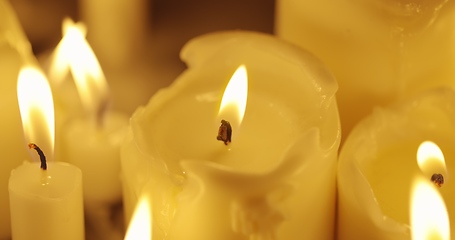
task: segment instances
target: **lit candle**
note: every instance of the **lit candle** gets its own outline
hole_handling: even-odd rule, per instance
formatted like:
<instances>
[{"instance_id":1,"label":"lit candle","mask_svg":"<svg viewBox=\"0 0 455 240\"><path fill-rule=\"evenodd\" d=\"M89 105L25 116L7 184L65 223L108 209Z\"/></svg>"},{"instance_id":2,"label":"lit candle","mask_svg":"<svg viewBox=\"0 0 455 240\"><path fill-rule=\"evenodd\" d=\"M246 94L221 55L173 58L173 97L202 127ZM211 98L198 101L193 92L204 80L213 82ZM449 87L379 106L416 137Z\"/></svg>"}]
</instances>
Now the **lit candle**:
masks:
<instances>
[{"instance_id":1,"label":"lit candle","mask_svg":"<svg viewBox=\"0 0 455 240\"><path fill-rule=\"evenodd\" d=\"M81 169L84 177L83 186L86 216L101 239L102 234L107 239L115 238L105 235L112 234L121 235L120 231L112 226L110 222L110 214L111 206L121 201L120 164L120 145L124 138L129 118L124 114L109 109L110 99L108 85L99 63L93 51L85 39L84 33L85 29L81 23L75 23L66 18L63 23L64 36L55 51L50 73L51 77L58 82L65 80L70 71L79 95L82 108L77 115L67 119L57 130L60 142L57 146L57 153L59 158L77 166Z\"/></svg>"},{"instance_id":2,"label":"lit candle","mask_svg":"<svg viewBox=\"0 0 455 240\"><path fill-rule=\"evenodd\" d=\"M47 80L37 69L29 67L24 67L19 74L17 87L19 104L24 127L25 138L42 144L44 150L31 143L29 148L34 148L40 156L40 163L33 163L25 162L20 166L12 171L9 180L9 192L11 216L12 238L16 240L36 239L41 240L58 240L63 239L80 240L84 239L83 205L82 198L82 173L78 168L70 164L53 162L46 163L45 152L52 154L54 138L54 119L52 96Z\"/></svg>"},{"instance_id":3,"label":"lit candle","mask_svg":"<svg viewBox=\"0 0 455 240\"><path fill-rule=\"evenodd\" d=\"M190 67L170 87L157 93L146 107L140 107L132 117L130 131L122 150L122 171L124 190L124 201L127 220L131 216L132 208L142 192L148 193L153 211L153 239L235 239L262 238L291 239L297 237L304 239L331 239L333 235L335 194L335 165L340 133L335 99L336 83L320 62L311 55L271 36L257 33L237 31L209 34L190 41L183 49L181 55ZM227 141L229 127L227 123L220 124L220 118L231 123L231 142ZM235 102L222 103L230 96L234 96Z\"/></svg>"},{"instance_id":4,"label":"lit candle","mask_svg":"<svg viewBox=\"0 0 455 240\"><path fill-rule=\"evenodd\" d=\"M334 74L340 86L337 95L344 139L359 120L368 115L375 106L384 106L404 97L411 96L426 89L446 85L455 86L453 66L455 59L455 36L453 32L453 24L455 20L454 5L445 0L421 0L417 1L399 0L376 0L360 1L342 0L335 3L331 0L313 1L287 0L278 0L276 7L276 32L278 36L311 51L325 63Z\"/></svg>"},{"instance_id":5,"label":"lit candle","mask_svg":"<svg viewBox=\"0 0 455 240\"><path fill-rule=\"evenodd\" d=\"M446 207L441 195L433 184L426 178L419 177L414 180L414 184L411 191L410 216L411 235L413 240L450 240L450 225Z\"/></svg>"},{"instance_id":6,"label":"lit candle","mask_svg":"<svg viewBox=\"0 0 455 240\"><path fill-rule=\"evenodd\" d=\"M359 123L347 139L340 153L338 175L338 210L338 239L379 239L383 240L396 239L410 239L409 224L409 208L410 190L413 185L412 180L416 174L421 175L429 182L433 181L435 185L441 185L440 193L448 204L449 216L455 216L455 209L451 208L451 203L455 202L455 192L450 186L449 173L453 171L453 166L451 159L455 159L455 152L452 145L455 140L455 125L453 121L455 114L455 93L450 89L440 88L421 94L405 102L398 103L388 108L380 108ZM449 161L446 166L441 148ZM441 184L441 178L433 178L440 173L444 178Z\"/></svg>"},{"instance_id":7,"label":"lit candle","mask_svg":"<svg viewBox=\"0 0 455 240\"><path fill-rule=\"evenodd\" d=\"M145 195L139 199L130 224L126 233L125 240L151 240L152 234L152 226L151 207L149 204L149 198Z\"/></svg>"},{"instance_id":8,"label":"lit candle","mask_svg":"<svg viewBox=\"0 0 455 240\"><path fill-rule=\"evenodd\" d=\"M77 118L70 119L60 128L61 146L59 151L65 160L81 168L84 175L84 197L86 201L114 202L122 197L119 176L120 167L119 158L119 147L124 135L128 120L126 115L108 110L109 98L109 92L106 80L98 62L92 50L85 39L83 27L80 22L76 24L69 19L65 19L63 23L65 35L56 49L50 72L53 80L62 81L70 71L71 72L82 103L83 110Z\"/></svg>"},{"instance_id":9,"label":"lit candle","mask_svg":"<svg viewBox=\"0 0 455 240\"><path fill-rule=\"evenodd\" d=\"M17 102L16 89L18 72L25 62L31 62L35 61L30 45L12 8L10 5L10 1L0 0L0 72L1 76L0 85L0 110L2 114L2 118L0 122L0 131L2 136L0 139L0 151L3 159L0 163L0 239L11 239L11 232L9 202L8 193L8 182L10 171L16 167L25 159L29 156L24 145L20 114Z\"/></svg>"}]
</instances>

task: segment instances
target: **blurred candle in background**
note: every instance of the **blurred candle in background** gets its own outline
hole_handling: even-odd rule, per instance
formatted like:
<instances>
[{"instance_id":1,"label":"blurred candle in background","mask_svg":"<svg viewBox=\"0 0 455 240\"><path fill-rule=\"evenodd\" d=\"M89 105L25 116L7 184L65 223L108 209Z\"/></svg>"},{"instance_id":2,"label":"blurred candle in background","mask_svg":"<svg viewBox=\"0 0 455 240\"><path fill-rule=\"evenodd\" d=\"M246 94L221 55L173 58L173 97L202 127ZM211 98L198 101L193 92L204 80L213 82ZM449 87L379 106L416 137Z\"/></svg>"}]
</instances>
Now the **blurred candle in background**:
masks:
<instances>
[{"instance_id":1,"label":"blurred candle in background","mask_svg":"<svg viewBox=\"0 0 455 240\"><path fill-rule=\"evenodd\" d=\"M55 84L54 88L62 102L66 103L67 108L63 110L65 118L57 130L59 141L57 147L58 158L78 166L82 171L84 177L83 181L84 201L87 222L92 225L93 233L98 235L95 239L114 239L118 237L120 229L116 229L111 226L110 212L112 205L117 204L121 201L120 164L119 148L125 134L128 118L125 114L110 109L111 103L110 93L106 79L99 63L93 51L85 38L85 26L81 23L75 23L68 18L63 21L64 36L52 55L53 60L50 69L50 75ZM70 88L78 94L74 96L67 93L66 89ZM65 86L69 81L74 83ZM79 106L72 108L67 106Z\"/></svg>"},{"instance_id":2,"label":"blurred candle in background","mask_svg":"<svg viewBox=\"0 0 455 240\"><path fill-rule=\"evenodd\" d=\"M80 0L79 4L80 6L79 10L81 15L81 20L86 23L90 31L88 34L88 40L103 63L103 67L121 67L138 57L144 47L144 43L147 35L147 28L150 11L149 6L152 1L144 0L84 0Z\"/></svg>"},{"instance_id":3,"label":"blurred candle in background","mask_svg":"<svg viewBox=\"0 0 455 240\"><path fill-rule=\"evenodd\" d=\"M454 8L455 2L444 0L431 0L415 1L397 0L385 1L375 0L361 1L343 0L335 2L328 0L317 1L303 0L277 0L275 30L278 36L312 52L322 60L334 74L340 86L337 96L344 139L359 120L370 113L373 107L378 105L382 106L435 86L447 85L455 87L455 72L453 68L455 61L455 40L454 27L455 17Z\"/></svg>"},{"instance_id":4,"label":"blurred candle in background","mask_svg":"<svg viewBox=\"0 0 455 240\"><path fill-rule=\"evenodd\" d=\"M0 0L0 100L0 110L2 117L0 123L0 131L2 136L0 139L0 152L2 152L2 161L0 161L0 239L7 239L11 237L9 201L8 196L8 180L11 170L19 165L23 160L27 159L29 155L24 144L22 127L19 109L17 102L17 78L21 67L26 63L36 64L36 61L32 53L30 44L27 39L12 8L7 0Z\"/></svg>"}]
</instances>

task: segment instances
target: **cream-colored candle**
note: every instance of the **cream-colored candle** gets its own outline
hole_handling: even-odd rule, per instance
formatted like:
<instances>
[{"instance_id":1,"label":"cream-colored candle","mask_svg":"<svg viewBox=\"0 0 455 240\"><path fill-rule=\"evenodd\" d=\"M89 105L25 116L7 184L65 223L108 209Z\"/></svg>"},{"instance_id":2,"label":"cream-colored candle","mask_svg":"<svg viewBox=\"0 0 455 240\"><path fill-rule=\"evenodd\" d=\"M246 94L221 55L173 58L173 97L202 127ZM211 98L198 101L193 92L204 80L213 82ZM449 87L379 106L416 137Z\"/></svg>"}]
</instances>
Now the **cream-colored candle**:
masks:
<instances>
[{"instance_id":1,"label":"cream-colored candle","mask_svg":"<svg viewBox=\"0 0 455 240\"><path fill-rule=\"evenodd\" d=\"M9 193L11 214L12 232L13 239L18 240L59 240L63 239L74 240L85 240L84 233L83 207L82 194L82 172L76 167L67 163L55 162L48 163L48 169L44 171L40 167L39 163L34 163L24 162L23 164L12 171L9 181Z\"/></svg>"},{"instance_id":2,"label":"cream-colored candle","mask_svg":"<svg viewBox=\"0 0 455 240\"><path fill-rule=\"evenodd\" d=\"M25 162L20 166L12 171L9 181L9 193L11 217L12 238L16 240L26 240L30 239L45 240L56 240L65 239L80 240L84 239L83 205L82 198L82 174L78 168L70 164L54 162L47 164L45 154L49 153L51 160L54 141L54 117L52 95L48 82L42 73L34 67L26 67L21 69L17 83L18 101L20 108L25 137L26 140L43 143L43 150L34 144L28 145L39 153L41 164L29 163Z\"/></svg>"},{"instance_id":3,"label":"cream-colored candle","mask_svg":"<svg viewBox=\"0 0 455 240\"><path fill-rule=\"evenodd\" d=\"M11 235L10 215L8 193L8 179L11 170L20 165L22 161L28 157L26 149L24 146L22 129L19 111L17 103L16 89L17 77L20 69L24 62L32 62L34 59L30 45L9 2L5 0L0 0L0 100L0 110L2 114L2 118L0 122L0 131L2 136L0 139L0 150L4 159L0 163L0 239L9 239Z\"/></svg>"},{"instance_id":4,"label":"cream-colored candle","mask_svg":"<svg viewBox=\"0 0 455 240\"><path fill-rule=\"evenodd\" d=\"M149 1L143 0L117 0L113 1L107 0L99 0L95 1L89 0L80 0L80 11L83 21L87 24L90 31L87 38L104 64L109 67L119 67L137 58L140 53L147 31L148 16L150 12L149 5Z\"/></svg>"},{"instance_id":5,"label":"cream-colored candle","mask_svg":"<svg viewBox=\"0 0 455 240\"><path fill-rule=\"evenodd\" d=\"M334 74L339 84L337 96L344 139L357 121L370 113L376 105L384 106L396 100L435 86L448 85L455 87L455 72L452 67L455 62L455 37L453 24L455 20L454 2L444 0L428 0L418 1L396 0L382 1L378 0L362 1L341 0L335 3L330 0L315 1L287 0L277 0L276 35L310 51L320 58Z\"/></svg>"},{"instance_id":6,"label":"cream-colored candle","mask_svg":"<svg viewBox=\"0 0 455 240\"><path fill-rule=\"evenodd\" d=\"M439 191L447 205L448 214L454 223L455 211L455 197L450 176L454 169L455 152L452 145L455 140L455 125L453 120L455 116L455 93L452 89L441 88L423 93L402 103L398 103L387 108L378 108L373 113L358 124L347 139L340 153L338 175L339 210L338 215L338 239L379 239L383 240L394 239L410 239L409 221L409 202L411 189L415 175L422 175L427 181L431 181L432 174L439 173L444 174L445 182ZM433 151L426 157L422 157L421 150L427 148L426 141L431 141L439 146L446 160L446 165L436 161L442 154ZM429 156L434 160L424 163L420 160ZM450 228L453 233L455 229L453 224Z\"/></svg>"},{"instance_id":7,"label":"cream-colored candle","mask_svg":"<svg viewBox=\"0 0 455 240\"><path fill-rule=\"evenodd\" d=\"M66 106L78 106L65 111L57 132L59 141L57 145L57 154L59 158L77 166L81 169L84 177L83 186L86 216L93 228L97 239L111 239L121 237L121 232L112 225L110 217L111 205L121 202L120 163L120 146L124 138L129 118L124 114L110 110L110 99L108 86L105 77L98 61L92 49L85 39L85 26L81 23L75 23L69 19L64 19L63 24L64 35L53 54L53 59L49 72L54 85L54 90L60 93L59 97ZM64 89L72 86L73 93L77 96L70 97ZM74 80L74 83L68 84L69 80Z\"/></svg>"},{"instance_id":8,"label":"cream-colored candle","mask_svg":"<svg viewBox=\"0 0 455 240\"><path fill-rule=\"evenodd\" d=\"M75 88L79 94L76 99L69 99L60 93L59 97L74 105L78 105L77 102L81 102L76 114L67 112L69 116L60 127L58 136L62 138L58 150L61 158L81 168L84 175L84 198L87 203L94 202L112 203L121 199L121 189L119 177L120 167L119 148L124 136L128 120L126 115L108 110L109 98L109 92L106 80L96 57L85 39L85 27L80 23L75 23L69 19L64 19L63 24L64 36L54 52L52 64L50 68L50 75L57 91L71 73Z\"/></svg>"},{"instance_id":9,"label":"cream-colored candle","mask_svg":"<svg viewBox=\"0 0 455 240\"><path fill-rule=\"evenodd\" d=\"M129 136L122 150L122 171L126 216L130 217L134 205L142 192L149 194L153 215L153 239L331 239L333 235L335 194L335 166L340 134L339 123L334 95L337 88L336 82L320 62L310 54L271 36L252 32L235 31L209 34L190 41L181 52L182 57L189 67L169 88L162 90L153 97L147 106L138 108L132 117ZM233 142L225 144L217 139L221 118L231 122ZM232 93L239 102L220 109L221 102ZM236 116L231 110L238 108L247 100L244 115L240 110ZM238 81L241 77L239 87L229 91L228 82ZM248 85L247 98L242 95Z\"/></svg>"}]
</instances>

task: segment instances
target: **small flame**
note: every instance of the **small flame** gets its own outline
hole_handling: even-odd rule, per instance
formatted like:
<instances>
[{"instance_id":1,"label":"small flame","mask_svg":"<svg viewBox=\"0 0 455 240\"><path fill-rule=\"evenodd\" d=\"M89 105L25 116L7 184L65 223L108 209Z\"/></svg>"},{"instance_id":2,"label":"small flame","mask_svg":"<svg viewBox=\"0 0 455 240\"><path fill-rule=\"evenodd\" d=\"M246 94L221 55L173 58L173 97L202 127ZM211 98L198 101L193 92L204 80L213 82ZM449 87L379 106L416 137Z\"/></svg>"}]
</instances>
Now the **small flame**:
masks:
<instances>
[{"instance_id":1,"label":"small flame","mask_svg":"<svg viewBox=\"0 0 455 240\"><path fill-rule=\"evenodd\" d=\"M429 239L450 240L450 229L449 218L445 204L443 199L432 183L425 179L419 178L415 180L411 194L410 215L411 235L413 240L425 240Z\"/></svg>"},{"instance_id":2,"label":"small flame","mask_svg":"<svg viewBox=\"0 0 455 240\"><path fill-rule=\"evenodd\" d=\"M39 144L44 151L51 155L53 152L55 131L54 128L54 108L51 89L46 78L40 70L30 66L26 66L21 69L18 77L17 88L18 102L23 125L25 138L27 142L33 142Z\"/></svg>"},{"instance_id":3,"label":"small flame","mask_svg":"<svg viewBox=\"0 0 455 240\"><path fill-rule=\"evenodd\" d=\"M81 23L74 23L70 18L65 18L62 24L64 36L56 48L55 55L51 66L50 75L52 79L56 79L59 83L64 80L69 70L71 71L82 102L86 109L91 112L93 111L97 111L101 104L107 99L108 91L108 86L100 65L93 51L85 38L86 31L85 26Z\"/></svg>"},{"instance_id":4,"label":"small flame","mask_svg":"<svg viewBox=\"0 0 455 240\"><path fill-rule=\"evenodd\" d=\"M427 177L433 174L438 173L442 174L448 178L448 175L444 156L441 150L438 145L433 142L429 141L423 141L420 145L417 151L417 162L420 169Z\"/></svg>"},{"instance_id":5,"label":"small flame","mask_svg":"<svg viewBox=\"0 0 455 240\"><path fill-rule=\"evenodd\" d=\"M140 199L137 205L131 221L126 234L125 240L150 240L152 235L152 225L151 210L149 204L149 200L144 194Z\"/></svg>"},{"instance_id":6,"label":"small flame","mask_svg":"<svg viewBox=\"0 0 455 240\"><path fill-rule=\"evenodd\" d=\"M243 119L245 113L247 101L248 87L248 79L246 67L244 65L240 65L231 78L224 92L223 96L219 110L218 117L225 120L230 122L234 126L239 127Z\"/></svg>"}]
</instances>

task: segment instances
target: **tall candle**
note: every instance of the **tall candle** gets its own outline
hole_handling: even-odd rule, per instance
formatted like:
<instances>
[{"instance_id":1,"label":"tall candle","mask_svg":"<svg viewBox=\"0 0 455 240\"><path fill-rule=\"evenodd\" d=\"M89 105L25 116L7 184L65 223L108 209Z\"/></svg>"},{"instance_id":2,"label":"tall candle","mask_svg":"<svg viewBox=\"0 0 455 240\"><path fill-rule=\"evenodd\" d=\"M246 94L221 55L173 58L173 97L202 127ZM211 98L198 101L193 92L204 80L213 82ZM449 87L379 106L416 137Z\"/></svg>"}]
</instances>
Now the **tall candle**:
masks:
<instances>
[{"instance_id":1,"label":"tall candle","mask_svg":"<svg viewBox=\"0 0 455 240\"><path fill-rule=\"evenodd\" d=\"M83 22L86 22L90 31L88 35L89 42L91 43L102 61L109 67L120 67L124 64L127 64L139 55L135 55L140 53L143 41L146 38L149 9L148 1L144 0L134 0L130 1L124 0L111 1L107 0L100 0L96 1L86 0L80 0L80 10Z\"/></svg>"},{"instance_id":2,"label":"tall candle","mask_svg":"<svg viewBox=\"0 0 455 240\"><path fill-rule=\"evenodd\" d=\"M335 2L328 0L317 1L277 0L276 34L280 37L290 41L310 51L320 58L333 72L341 88L337 94L344 139L358 121L370 113L375 106L384 106L396 100L436 86L446 85L455 86L453 66L455 59L453 24L455 20L454 5L452 1L435 1L431 0L415 1L392 0L388 1L357 1L343 0Z\"/></svg>"},{"instance_id":3,"label":"tall candle","mask_svg":"<svg viewBox=\"0 0 455 240\"><path fill-rule=\"evenodd\" d=\"M378 108L373 113L358 124L347 139L340 153L338 173L338 239L410 239L409 222L409 200L414 174L423 175L429 182L433 173L444 173L446 181L439 191L447 205L448 214L452 220L455 215L454 201L455 195L449 174L454 170L453 160L455 156L452 145L455 139L455 125L453 121L455 114L455 92L450 89L441 88L423 93L414 98L396 104L387 108ZM422 171L416 159L420 144L429 140L437 144L444 154L447 164L442 165L436 162L429 164L421 164ZM454 232L454 224L449 229Z\"/></svg>"},{"instance_id":4,"label":"tall candle","mask_svg":"<svg viewBox=\"0 0 455 240\"><path fill-rule=\"evenodd\" d=\"M21 66L26 62L32 62L34 59L30 45L23 31L15 14L8 1L0 0L0 103L0 110L2 113L2 119L0 122L0 131L3 135L0 139L0 150L4 159L0 163L0 239L9 239L11 235L10 214L8 192L8 180L10 171L21 163L28 155L24 145L19 109L17 105L16 86L18 73Z\"/></svg>"},{"instance_id":5,"label":"tall candle","mask_svg":"<svg viewBox=\"0 0 455 240\"><path fill-rule=\"evenodd\" d=\"M50 72L55 84L55 89L62 89L69 80L74 80L74 84L66 85L77 89L75 98L71 98L64 93L60 94L60 98L65 100L70 106L78 106L78 109L70 109L75 112L66 112L66 118L57 130L60 141L57 147L57 152L60 158L79 167L84 175L83 186L86 215L88 221L94 230L93 233L97 239L111 239L120 237L122 233L111 224L110 213L112 205L118 204L121 200L120 165L120 145L123 140L128 122L128 117L124 114L110 109L111 100L107 82L99 63L93 51L84 36L85 29L82 23L75 23L69 19L65 19L63 23L64 35L54 52Z\"/></svg>"},{"instance_id":6,"label":"tall candle","mask_svg":"<svg viewBox=\"0 0 455 240\"><path fill-rule=\"evenodd\" d=\"M47 80L37 69L30 67L24 67L19 74L17 87L18 93L18 98L26 139L44 143L44 150L31 143L29 147L36 149L40 157L40 164L25 162L20 166L12 171L9 181L9 192L11 216L12 236L14 240L26 240L30 239L45 240L69 239L76 240L84 239L84 228L82 194L82 175L80 170L74 166L64 163L46 163L45 153L52 153L54 138L54 118L52 96Z\"/></svg>"},{"instance_id":7,"label":"tall candle","mask_svg":"<svg viewBox=\"0 0 455 240\"><path fill-rule=\"evenodd\" d=\"M150 194L153 214L153 239L249 239L253 238L276 239L329 239L333 237L334 214L335 168L340 132L334 95L337 88L336 82L320 62L310 54L268 35L251 32L234 31L209 34L190 41L180 54L190 67L169 88L162 90L153 97L147 106L138 108L131 120L130 133L122 149L122 170L126 215L130 218L132 208L142 192ZM232 81L239 76L233 72L243 64L247 73L240 75L248 81L248 96L243 121L224 111L217 117L224 90L232 76ZM216 140L220 125L219 116L232 123L232 143L225 143ZM245 90L235 88L233 94L237 95ZM224 136L223 127L219 133Z\"/></svg>"}]
</instances>

